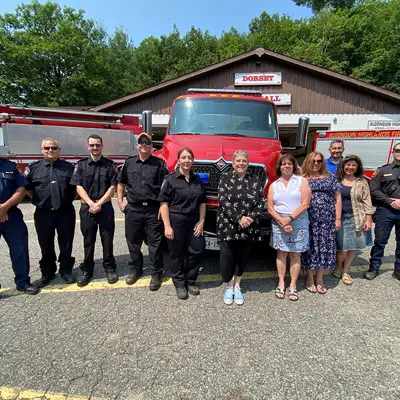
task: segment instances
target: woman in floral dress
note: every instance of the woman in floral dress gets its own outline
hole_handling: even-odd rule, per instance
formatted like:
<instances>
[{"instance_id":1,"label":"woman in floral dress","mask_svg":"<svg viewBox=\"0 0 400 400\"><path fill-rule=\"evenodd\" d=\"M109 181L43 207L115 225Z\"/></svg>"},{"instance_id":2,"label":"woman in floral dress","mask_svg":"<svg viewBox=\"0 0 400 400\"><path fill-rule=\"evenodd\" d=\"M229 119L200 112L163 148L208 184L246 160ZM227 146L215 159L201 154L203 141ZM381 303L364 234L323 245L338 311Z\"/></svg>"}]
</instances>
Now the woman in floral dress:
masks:
<instances>
[{"instance_id":1,"label":"woman in floral dress","mask_svg":"<svg viewBox=\"0 0 400 400\"><path fill-rule=\"evenodd\" d=\"M312 152L305 159L302 166L303 176L308 179L312 194L309 210L310 230L310 247L308 251L302 255L302 268L307 269L306 288L309 292L314 293L325 294L327 290L323 282L323 278L324 270L333 270L336 266L336 253L337 249L336 240L336 231L340 230L341 222L341 213L342 207L341 202L340 185L336 177L327 171L325 159L323 155L319 152ZM314 269L316 273L314 282Z\"/></svg>"}]
</instances>

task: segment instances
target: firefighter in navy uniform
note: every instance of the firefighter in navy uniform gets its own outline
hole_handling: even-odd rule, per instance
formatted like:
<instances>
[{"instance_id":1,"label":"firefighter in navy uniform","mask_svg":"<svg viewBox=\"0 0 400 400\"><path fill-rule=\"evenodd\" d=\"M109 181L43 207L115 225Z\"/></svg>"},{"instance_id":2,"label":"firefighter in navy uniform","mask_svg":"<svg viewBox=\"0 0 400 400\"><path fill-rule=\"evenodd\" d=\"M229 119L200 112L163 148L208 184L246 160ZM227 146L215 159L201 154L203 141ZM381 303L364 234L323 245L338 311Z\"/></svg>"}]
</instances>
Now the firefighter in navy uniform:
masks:
<instances>
[{"instance_id":1,"label":"firefighter in navy uniform","mask_svg":"<svg viewBox=\"0 0 400 400\"><path fill-rule=\"evenodd\" d=\"M57 259L54 244L56 230L60 253L58 260L60 264L59 272L63 280L67 283L73 283L75 280L72 274L75 259L71 256L75 229L76 216L73 201L75 197L75 187L70 184L74 169L73 164L59 158L61 150L56 140L52 138L43 139L41 149L44 159L32 163L25 171L25 175L28 181L27 190L32 199L32 204L36 206L34 217L35 225L42 256L39 263L42 275L41 279L35 282L40 287L45 287L54 279L57 270L56 263Z\"/></svg>"},{"instance_id":2,"label":"firefighter in navy uniform","mask_svg":"<svg viewBox=\"0 0 400 400\"><path fill-rule=\"evenodd\" d=\"M0 238L4 237L9 249L12 266L15 276L16 289L31 295L37 294L40 291L38 287L30 283L29 270L28 231L26 225L23 220L22 212L16 206L24 199L26 192L24 187L27 183L26 179L20 172L15 163L14 163L0 156Z\"/></svg>"},{"instance_id":3,"label":"firefighter in navy uniform","mask_svg":"<svg viewBox=\"0 0 400 400\"><path fill-rule=\"evenodd\" d=\"M161 285L161 278L163 271L163 225L159 215L159 209L160 203L158 198L164 177L169 173L164 161L152 155L152 137L146 133L142 133L138 136L137 145L138 155L128 157L119 174L117 191L118 201L121 212L125 213L125 233L130 254L132 261L130 262L131 272L126 279L127 285L132 285L139 279L143 272L143 255L140 248L146 235L149 252L151 280L149 289L153 291L158 290ZM124 201L125 188L127 188L127 205Z\"/></svg>"},{"instance_id":4,"label":"firefighter in navy uniform","mask_svg":"<svg viewBox=\"0 0 400 400\"><path fill-rule=\"evenodd\" d=\"M206 211L206 195L201 178L192 172L194 157L192 150L188 148L183 148L178 151L179 169L164 179L159 198L161 202L161 213L165 228L165 236L169 240L172 278L178 299L184 300L188 298L188 294L199 295L200 291L196 283L205 247L205 241L203 233Z\"/></svg>"},{"instance_id":5,"label":"firefighter in navy uniform","mask_svg":"<svg viewBox=\"0 0 400 400\"><path fill-rule=\"evenodd\" d=\"M116 264L113 252L113 244L115 228L115 220L114 209L111 200L116 190L118 175L116 165L113 161L102 156L103 142L100 136L94 134L89 136L87 140L90 157L84 159L79 161L76 166L71 180L71 184L76 186L77 193L81 198L82 205L80 211L81 231L84 238L84 260L81 266L82 274L77 280L77 285L82 287L88 284L92 278L94 269L94 251L98 227L100 232L101 241L103 249L103 265L107 277L108 283L113 284L118 281L118 275L116 271Z\"/></svg>"},{"instance_id":6,"label":"firefighter in navy uniform","mask_svg":"<svg viewBox=\"0 0 400 400\"><path fill-rule=\"evenodd\" d=\"M366 279L371 280L378 276L384 253L384 250L390 236L393 226L395 226L396 240L396 245L395 262L393 276L396 279L400 280L400 142L393 147L393 162L379 168L372 177L370 185L371 195L373 202L377 207L376 213L375 234L374 245L371 250L370 269L365 274Z\"/></svg>"}]
</instances>

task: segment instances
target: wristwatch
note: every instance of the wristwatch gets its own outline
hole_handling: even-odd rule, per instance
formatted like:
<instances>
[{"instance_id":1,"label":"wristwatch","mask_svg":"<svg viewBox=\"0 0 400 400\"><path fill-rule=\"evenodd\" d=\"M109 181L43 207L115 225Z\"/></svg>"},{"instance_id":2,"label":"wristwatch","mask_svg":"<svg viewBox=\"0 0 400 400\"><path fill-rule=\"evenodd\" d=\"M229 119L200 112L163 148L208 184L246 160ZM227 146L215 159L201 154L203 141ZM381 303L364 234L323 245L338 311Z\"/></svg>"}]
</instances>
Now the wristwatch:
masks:
<instances>
[{"instance_id":1,"label":"wristwatch","mask_svg":"<svg viewBox=\"0 0 400 400\"><path fill-rule=\"evenodd\" d=\"M294 221L294 217L293 219L292 215L289 215L289 219L290 217L291 221Z\"/></svg>"}]
</instances>

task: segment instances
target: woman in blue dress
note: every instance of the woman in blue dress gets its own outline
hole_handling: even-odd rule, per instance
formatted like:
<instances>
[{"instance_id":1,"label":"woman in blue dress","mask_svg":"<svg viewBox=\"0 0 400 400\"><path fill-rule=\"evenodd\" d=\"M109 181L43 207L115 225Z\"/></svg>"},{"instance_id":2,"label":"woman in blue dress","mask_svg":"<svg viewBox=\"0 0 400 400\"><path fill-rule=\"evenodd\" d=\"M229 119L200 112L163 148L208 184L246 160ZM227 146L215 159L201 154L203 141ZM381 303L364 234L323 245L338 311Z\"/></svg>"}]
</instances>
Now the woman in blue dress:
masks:
<instances>
[{"instance_id":1,"label":"woman in blue dress","mask_svg":"<svg viewBox=\"0 0 400 400\"><path fill-rule=\"evenodd\" d=\"M327 171L325 159L323 155L319 152L312 152L305 159L302 166L303 176L308 179L312 194L309 208L310 232L310 247L308 251L302 255L302 268L307 269L306 288L309 292L314 293L325 294L327 290L323 282L323 278L324 270L333 270L336 266L336 232L340 229L341 223L341 215L342 207L341 202L340 185L336 177ZM314 281L314 269L316 272Z\"/></svg>"}]
</instances>

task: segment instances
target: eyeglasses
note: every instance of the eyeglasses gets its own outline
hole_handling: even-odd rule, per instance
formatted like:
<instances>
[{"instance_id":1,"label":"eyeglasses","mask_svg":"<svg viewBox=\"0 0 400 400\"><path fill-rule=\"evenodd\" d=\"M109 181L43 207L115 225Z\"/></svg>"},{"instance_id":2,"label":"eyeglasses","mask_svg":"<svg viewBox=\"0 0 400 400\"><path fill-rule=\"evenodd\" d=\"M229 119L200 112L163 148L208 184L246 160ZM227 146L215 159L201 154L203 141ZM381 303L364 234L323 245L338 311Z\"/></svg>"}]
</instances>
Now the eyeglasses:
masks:
<instances>
[{"instance_id":1,"label":"eyeglasses","mask_svg":"<svg viewBox=\"0 0 400 400\"><path fill-rule=\"evenodd\" d=\"M138 140L138 144L141 145L145 145L143 144L147 145L151 145L152 141L151 143L151 140Z\"/></svg>"},{"instance_id":2,"label":"eyeglasses","mask_svg":"<svg viewBox=\"0 0 400 400\"><path fill-rule=\"evenodd\" d=\"M400 148L395 148L397 149L393 149L393 153L398 153L396 154L400 153Z\"/></svg>"},{"instance_id":3,"label":"eyeglasses","mask_svg":"<svg viewBox=\"0 0 400 400\"><path fill-rule=\"evenodd\" d=\"M102 144L89 144L89 147L94 148L101 148L102 146Z\"/></svg>"},{"instance_id":4,"label":"eyeglasses","mask_svg":"<svg viewBox=\"0 0 400 400\"><path fill-rule=\"evenodd\" d=\"M45 146L47 147L43 147L43 150L49 151L50 150L54 150L54 151L59 149L59 147L53 146Z\"/></svg>"},{"instance_id":5,"label":"eyeglasses","mask_svg":"<svg viewBox=\"0 0 400 400\"><path fill-rule=\"evenodd\" d=\"M316 164L321 164L322 162L322 160L320 159L316 160L313 160L313 163Z\"/></svg>"}]
</instances>

